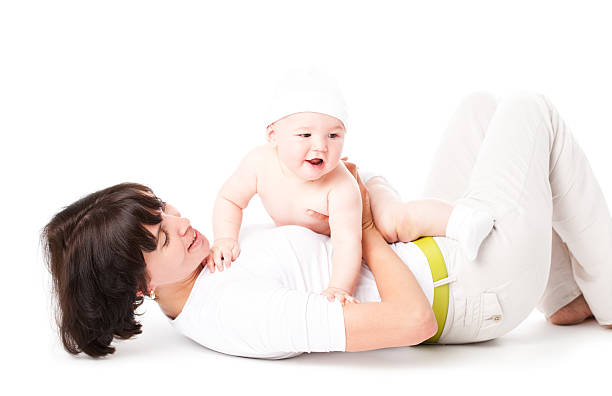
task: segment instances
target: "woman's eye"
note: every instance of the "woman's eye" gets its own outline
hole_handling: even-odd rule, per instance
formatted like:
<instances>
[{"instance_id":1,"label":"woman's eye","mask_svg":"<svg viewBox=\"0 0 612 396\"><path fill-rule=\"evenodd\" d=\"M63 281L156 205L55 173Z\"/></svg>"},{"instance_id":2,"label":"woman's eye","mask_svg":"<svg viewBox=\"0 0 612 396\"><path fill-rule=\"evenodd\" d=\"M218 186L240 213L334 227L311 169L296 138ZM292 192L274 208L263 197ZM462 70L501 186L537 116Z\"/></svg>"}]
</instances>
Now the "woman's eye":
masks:
<instances>
[{"instance_id":1,"label":"woman's eye","mask_svg":"<svg viewBox=\"0 0 612 396\"><path fill-rule=\"evenodd\" d=\"M339 136L337 135L339 134L334 133L332 133L328 135L330 139L331 138L333 139Z\"/></svg>"},{"instance_id":2,"label":"woman's eye","mask_svg":"<svg viewBox=\"0 0 612 396\"><path fill-rule=\"evenodd\" d=\"M168 245L169 241L169 235L166 230L162 230L165 236L165 240L163 246L164 247Z\"/></svg>"},{"instance_id":3,"label":"woman's eye","mask_svg":"<svg viewBox=\"0 0 612 396\"><path fill-rule=\"evenodd\" d=\"M298 135L301 137L307 138L311 136L311 134L309 133L303 133Z\"/></svg>"}]
</instances>

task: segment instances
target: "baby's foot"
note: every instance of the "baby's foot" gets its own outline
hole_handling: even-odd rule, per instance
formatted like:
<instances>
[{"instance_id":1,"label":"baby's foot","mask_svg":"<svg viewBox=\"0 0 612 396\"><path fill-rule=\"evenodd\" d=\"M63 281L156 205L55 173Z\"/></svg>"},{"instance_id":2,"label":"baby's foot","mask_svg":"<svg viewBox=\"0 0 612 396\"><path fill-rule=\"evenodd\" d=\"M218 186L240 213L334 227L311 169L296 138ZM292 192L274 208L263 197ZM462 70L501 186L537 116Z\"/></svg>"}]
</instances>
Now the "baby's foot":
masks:
<instances>
[{"instance_id":1,"label":"baby's foot","mask_svg":"<svg viewBox=\"0 0 612 396\"><path fill-rule=\"evenodd\" d=\"M464 250L468 259L473 261L477 256L479 248L483 241L492 230L494 223L494 219L486 212L479 210L473 209L461 204L456 204L452 211L447 224L446 233L446 237L457 240Z\"/></svg>"},{"instance_id":2,"label":"baby's foot","mask_svg":"<svg viewBox=\"0 0 612 396\"><path fill-rule=\"evenodd\" d=\"M553 324L558 325L573 325L581 323L588 318L593 316L591 311L583 295L580 295L571 302L560 309L547 319Z\"/></svg>"},{"instance_id":3,"label":"baby's foot","mask_svg":"<svg viewBox=\"0 0 612 396\"><path fill-rule=\"evenodd\" d=\"M329 301L332 302L337 299L341 304L350 303L359 303L359 301L355 298L348 292L342 289L333 287L329 287L322 291L320 295L326 296Z\"/></svg>"}]
</instances>

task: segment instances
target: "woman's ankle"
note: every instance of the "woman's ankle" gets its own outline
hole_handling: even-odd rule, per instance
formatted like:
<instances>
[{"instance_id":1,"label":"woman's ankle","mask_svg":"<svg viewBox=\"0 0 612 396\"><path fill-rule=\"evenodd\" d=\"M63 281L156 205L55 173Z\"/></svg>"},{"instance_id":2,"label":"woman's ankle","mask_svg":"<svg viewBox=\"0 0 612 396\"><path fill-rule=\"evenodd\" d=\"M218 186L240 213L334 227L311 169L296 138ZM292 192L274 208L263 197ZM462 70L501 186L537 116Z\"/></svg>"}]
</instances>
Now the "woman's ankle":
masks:
<instances>
[{"instance_id":1,"label":"woman's ankle","mask_svg":"<svg viewBox=\"0 0 612 396\"><path fill-rule=\"evenodd\" d=\"M591 311L583 295L582 294L560 309L548 318L548 321L556 325L573 325L578 324L593 316Z\"/></svg>"}]
</instances>

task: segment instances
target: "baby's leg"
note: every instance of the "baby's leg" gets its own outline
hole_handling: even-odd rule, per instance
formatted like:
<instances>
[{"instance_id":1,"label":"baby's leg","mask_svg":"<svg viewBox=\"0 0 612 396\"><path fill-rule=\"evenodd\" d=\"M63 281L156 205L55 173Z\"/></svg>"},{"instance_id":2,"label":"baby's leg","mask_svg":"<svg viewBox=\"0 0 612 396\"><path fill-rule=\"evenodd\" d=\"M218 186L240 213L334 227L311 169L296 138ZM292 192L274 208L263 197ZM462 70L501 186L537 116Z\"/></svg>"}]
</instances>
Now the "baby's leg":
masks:
<instances>
[{"instance_id":1,"label":"baby's leg","mask_svg":"<svg viewBox=\"0 0 612 396\"><path fill-rule=\"evenodd\" d=\"M367 179L365 182L370 198L370 204L374 221L378 230L379 230L388 243L399 242L398 231L400 229L409 230L413 228L413 224L405 221L407 216L403 215L402 207L404 204L399 195L383 177L375 176Z\"/></svg>"},{"instance_id":2,"label":"baby's leg","mask_svg":"<svg viewBox=\"0 0 612 396\"><path fill-rule=\"evenodd\" d=\"M446 219L448 219L453 208L449 203L441 200L431 199L402 202L399 196L383 177L374 177L366 183L370 197L372 212L376 226L388 243L401 242L410 242L422 236L444 236L446 231Z\"/></svg>"},{"instance_id":3,"label":"baby's leg","mask_svg":"<svg viewBox=\"0 0 612 396\"><path fill-rule=\"evenodd\" d=\"M415 232L416 226L413 214L418 213L423 219L431 219L444 214L445 206L436 201L441 200L451 203L462 196L466 191L471 173L489 122L495 111L497 104L495 97L488 93L473 93L464 99L453 116L437 150L426 185L424 196L427 202L419 201L403 202L395 190L382 177L372 177L366 184L370 195L372 211L376 225L388 242L409 242L420 236ZM444 235L436 230L429 230L425 235Z\"/></svg>"}]
</instances>

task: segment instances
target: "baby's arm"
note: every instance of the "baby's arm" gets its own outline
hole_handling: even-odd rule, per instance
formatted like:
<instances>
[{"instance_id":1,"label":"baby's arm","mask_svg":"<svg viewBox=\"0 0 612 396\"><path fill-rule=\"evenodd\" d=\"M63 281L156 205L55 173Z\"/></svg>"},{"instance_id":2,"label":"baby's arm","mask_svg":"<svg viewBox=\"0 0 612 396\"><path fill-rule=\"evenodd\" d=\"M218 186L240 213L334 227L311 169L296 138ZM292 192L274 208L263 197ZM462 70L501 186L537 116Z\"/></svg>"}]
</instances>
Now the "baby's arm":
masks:
<instances>
[{"instance_id":1,"label":"baby's arm","mask_svg":"<svg viewBox=\"0 0 612 396\"><path fill-rule=\"evenodd\" d=\"M256 167L258 161L254 150L243 159L238 168L225 183L217 195L213 212L213 223L214 241L208 263L210 272L214 272L215 265L221 272L223 269L222 258L227 266L238 257L240 250L238 244L238 237L241 224L243 211L257 190L257 176Z\"/></svg>"},{"instance_id":2,"label":"baby's arm","mask_svg":"<svg viewBox=\"0 0 612 396\"><path fill-rule=\"evenodd\" d=\"M327 296L331 301L336 293L346 297L352 294L354 285L360 269L362 255L361 246L362 229L361 224L361 196L358 185L352 177L347 174L348 178L342 181L332 189L328 196L328 204L330 232L333 250L332 263L332 274L329 286L322 294ZM339 301L344 302L342 296Z\"/></svg>"}]
</instances>

